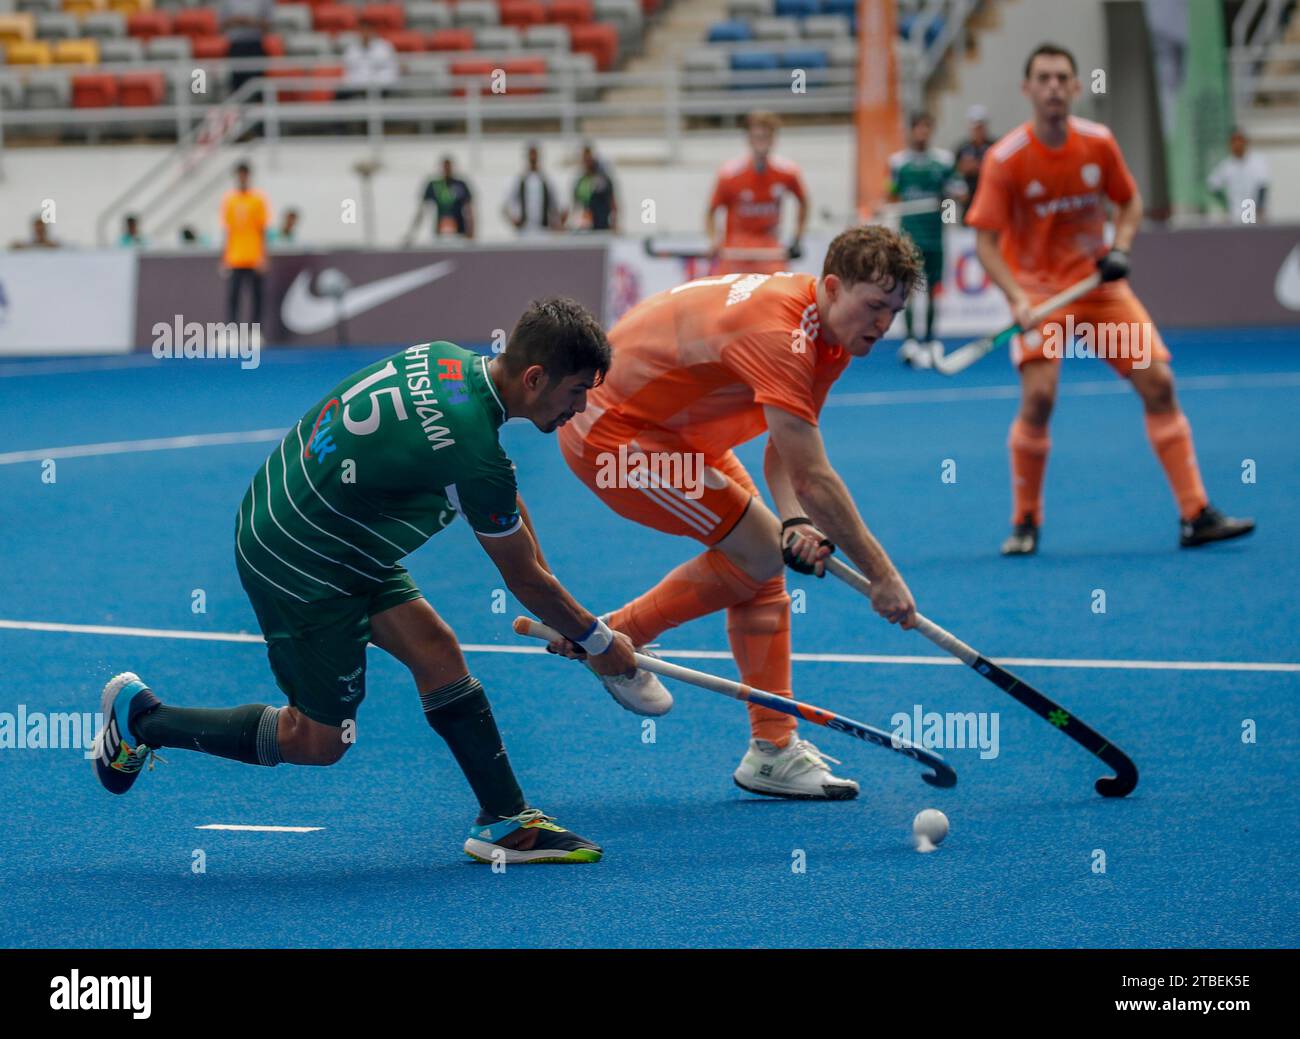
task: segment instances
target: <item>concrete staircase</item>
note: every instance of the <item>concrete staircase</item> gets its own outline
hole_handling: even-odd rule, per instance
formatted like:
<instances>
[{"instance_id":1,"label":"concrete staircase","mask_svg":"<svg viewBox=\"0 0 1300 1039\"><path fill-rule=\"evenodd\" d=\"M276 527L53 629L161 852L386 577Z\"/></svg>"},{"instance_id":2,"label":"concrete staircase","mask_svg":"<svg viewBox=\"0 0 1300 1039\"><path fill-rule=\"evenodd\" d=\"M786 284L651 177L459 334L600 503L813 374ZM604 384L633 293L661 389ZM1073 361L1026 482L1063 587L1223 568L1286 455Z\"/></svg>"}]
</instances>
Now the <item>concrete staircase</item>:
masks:
<instances>
[{"instance_id":1,"label":"concrete staircase","mask_svg":"<svg viewBox=\"0 0 1300 1039\"><path fill-rule=\"evenodd\" d=\"M678 63L681 52L705 43L709 25L727 18L727 0L677 0L648 32L643 52L629 60L624 71L629 73L656 74ZM663 127L662 111L666 101L664 88L657 86L645 85L610 88L603 93L604 101L622 103L646 112L613 118L593 118L582 121L583 132L592 135L607 133L658 133Z\"/></svg>"}]
</instances>

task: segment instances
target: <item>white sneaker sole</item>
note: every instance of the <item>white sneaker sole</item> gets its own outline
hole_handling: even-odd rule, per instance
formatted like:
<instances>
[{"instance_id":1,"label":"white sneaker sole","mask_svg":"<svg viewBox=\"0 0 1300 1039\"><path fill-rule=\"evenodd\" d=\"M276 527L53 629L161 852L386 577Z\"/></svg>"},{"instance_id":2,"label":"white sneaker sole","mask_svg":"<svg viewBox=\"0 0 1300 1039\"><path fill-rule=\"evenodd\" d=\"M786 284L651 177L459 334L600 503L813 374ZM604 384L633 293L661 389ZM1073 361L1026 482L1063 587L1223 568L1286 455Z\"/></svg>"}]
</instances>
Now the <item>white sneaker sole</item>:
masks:
<instances>
[{"instance_id":1,"label":"white sneaker sole","mask_svg":"<svg viewBox=\"0 0 1300 1039\"><path fill-rule=\"evenodd\" d=\"M503 848L493 843L471 838L465 842L464 852L480 863L493 864L499 861L507 865L537 863L576 864L599 862L602 854L579 848L576 852L565 853L559 852L555 849L535 850L519 850ZM569 857L580 853L584 857ZM499 857L504 852L504 858Z\"/></svg>"},{"instance_id":2,"label":"white sneaker sole","mask_svg":"<svg viewBox=\"0 0 1300 1039\"><path fill-rule=\"evenodd\" d=\"M860 791L857 782L842 780L836 783L821 784L821 793L813 792L807 787L800 787L763 780L758 780L751 776L745 776L738 770L733 775L733 781L740 788L749 792L777 798L816 800L851 800L856 798Z\"/></svg>"}]
</instances>

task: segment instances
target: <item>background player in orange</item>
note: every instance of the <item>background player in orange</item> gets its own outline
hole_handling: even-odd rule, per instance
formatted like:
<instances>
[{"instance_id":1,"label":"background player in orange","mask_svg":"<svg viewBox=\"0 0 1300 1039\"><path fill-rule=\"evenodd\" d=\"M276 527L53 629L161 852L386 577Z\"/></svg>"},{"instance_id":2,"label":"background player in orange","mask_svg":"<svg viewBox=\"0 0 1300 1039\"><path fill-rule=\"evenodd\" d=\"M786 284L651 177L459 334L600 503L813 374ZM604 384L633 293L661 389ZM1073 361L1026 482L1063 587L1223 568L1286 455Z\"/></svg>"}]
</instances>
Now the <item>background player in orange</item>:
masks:
<instances>
[{"instance_id":1,"label":"background player in orange","mask_svg":"<svg viewBox=\"0 0 1300 1039\"><path fill-rule=\"evenodd\" d=\"M1037 548L1043 513L1042 488L1049 448L1048 423L1054 405L1059 375L1061 329L1069 317L1078 331L1123 325L1137 333L1124 351L1113 337L1105 360L1132 385L1143 402L1148 438L1169 480L1181 515L1180 542L1185 548L1243 535L1254 529L1253 521L1225 516L1210 505L1199 472L1189 423L1176 401L1170 356L1146 310L1128 285L1129 250L1142 217L1142 200L1113 135L1105 126L1069 115L1080 88L1074 57L1062 47L1043 43L1028 57L1022 91L1033 107L1033 118L1004 136L987 152L967 224L978 229L977 249L981 264L1006 296L1016 322L1027 331L1012 340L1012 358L1019 370L1022 386L1021 405L1008 436L1013 483L1012 533L1001 547L1004 555L1032 554ZM1035 326L1029 321L1033 307L1082 278L1099 269L1103 284ZM1114 243L1107 249L1104 232L1107 199L1116 206ZM1107 340L1094 333L1095 345Z\"/></svg>"},{"instance_id":2,"label":"background player in orange","mask_svg":"<svg viewBox=\"0 0 1300 1039\"><path fill-rule=\"evenodd\" d=\"M227 322L238 322L239 300L244 284L248 285L251 298L250 321L260 323L262 312L262 284L266 266L266 232L271 220L269 206L264 195L251 187L251 171L248 164L241 162L236 168L236 187L225 194L221 206L221 215L225 238L221 270L228 279Z\"/></svg>"},{"instance_id":3,"label":"background player in orange","mask_svg":"<svg viewBox=\"0 0 1300 1039\"><path fill-rule=\"evenodd\" d=\"M798 165L772 153L780 120L773 112L755 111L748 116L746 124L749 153L725 163L719 171L706 216L706 229L715 255L726 250L757 249L785 250L787 257L766 261L721 258L718 273L748 272L773 273L784 269L786 260L799 257L809 208L807 194ZM793 195L798 206L794 237L788 247L783 247L780 238L781 203L785 195ZM718 209L726 211L721 228L717 219Z\"/></svg>"},{"instance_id":4,"label":"background player in orange","mask_svg":"<svg viewBox=\"0 0 1300 1039\"><path fill-rule=\"evenodd\" d=\"M608 334L614 356L608 377L589 394L588 407L560 430L561 450L574 473L613 511L646 527L699 540L706 550L676 568L651 589L608 616L608 624L642 646L686 621L726 609L729 642L744 683L789 697L791 689L789 601L782 564L819 576L834 544L871 578L873 609L893 623L913 626L915 605L908 587L864 522L826 453L817 421L830 387L854 357L867 356L924 275L913 244L883 227L862 227L843 232L829 246L821 277L793 273L729 275L695 280L640 302ZM792 716L750 706L752 740L733 778L745 790L781 797L847 800L858 795L858 783L832 775L823 754L798 736ZM768 431L763 470L776 512L769 508L731 449ZM559 643L551 648L572 655L573 647Z\"/></svg>"}]
</instances>

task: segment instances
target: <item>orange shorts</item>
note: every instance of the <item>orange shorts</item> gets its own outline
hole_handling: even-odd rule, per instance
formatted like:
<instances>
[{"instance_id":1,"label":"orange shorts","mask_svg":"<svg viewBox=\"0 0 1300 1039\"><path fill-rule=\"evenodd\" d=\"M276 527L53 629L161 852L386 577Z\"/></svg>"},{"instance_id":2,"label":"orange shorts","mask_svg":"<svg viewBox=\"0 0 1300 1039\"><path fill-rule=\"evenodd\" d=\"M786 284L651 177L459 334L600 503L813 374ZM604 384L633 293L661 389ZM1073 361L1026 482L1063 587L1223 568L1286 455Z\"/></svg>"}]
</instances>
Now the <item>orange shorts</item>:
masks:
<instances>
[{"instance_id":1,"label":"orange shorts","mask_svg":"<svg viewBox=\"0 0 1300 1039\"><path fill-rule=\"evenodd\" d=\"M642 429L620 436L607 429L594 429L586 440L570 425L559 429L560 449L571 470L610 508L623 517L665 533L692 538L710 547L716 545L735 527L758 492L752 479L731 450L719 457L705 457L674 432L661 429Z\"/></svg>"},{"instance_id":2,"label":"orange shorts","mask_svg":"<svg viewBox=\"0 0 1300 1039\"><path fill-rule=\"evenodd\" d=\"M1093 358L1105 360L1120 375L1128 377L1132 370L1145 368L1155 361L1168 361L1171 356L1150 316L1127 283L1102 288L1052 314L1033 332L1014 336L1010 348L1011 360L1018 369L1026 363L1066 359ZM1031 296L1033 306L1039 305L1047 295Z\"/></svg>"}]
</instances>

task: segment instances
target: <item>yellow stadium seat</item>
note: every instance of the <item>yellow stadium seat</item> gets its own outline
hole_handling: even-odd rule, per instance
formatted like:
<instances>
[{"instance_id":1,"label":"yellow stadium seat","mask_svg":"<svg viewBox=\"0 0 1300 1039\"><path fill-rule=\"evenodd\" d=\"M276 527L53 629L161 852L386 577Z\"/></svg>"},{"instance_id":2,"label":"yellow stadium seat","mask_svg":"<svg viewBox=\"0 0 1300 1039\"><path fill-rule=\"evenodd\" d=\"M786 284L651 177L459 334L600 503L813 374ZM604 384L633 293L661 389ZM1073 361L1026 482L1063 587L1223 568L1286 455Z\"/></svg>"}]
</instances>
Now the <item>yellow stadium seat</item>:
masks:
<instances>
[{"instance_id":1,"label":"yellow stadium seat","mask_svg":"<svg viewBox=\"0 0 1300 1039\"><path fill-rule=\"evenodd\" d=\"M153 0L108 0L108 9L128 16L135 13L152 11L154 7Z\"/></svg>"},{"instance_id":2,"label":"yellow stadium seat","mask_svg":"<svg viewBox=\"0 0 1300 1039\"><path fill-rule=\"evenodd\" d=\"M12 41L29 41L35 39L35 18L33 14L25 12L16 14L0 15L0 44L6 44Z\"/></svg>"},{"instance_id":3,"label":"yellow stadium seat","mask_svg":"<svg viewBox=\"0 0 1300 1039\"><path fill-rule=\"evenodd\" d=\"M52 58L51 51L48 43L43 41L18 41L7 44L6 61L8 65L51 65Z\"/></svg>"},{"instance_id":4,"label":"yellow stadium seat","mask_svg":"<svg viewBox=\"0 0 1300 1039\"><path fill-rule=\"evenodd\" d=\"M78 15L107 10L106 0L63 0L62 5L63 12Z\"/></svg>"},{"instance_id":5,"label":"yellow stadium seat","mask_svg":"<svg viewBox=\"0 0 1300 1039\"><path fill-rule=\"evenodd\" d=\"M89 39L79 39L75 40L60 40L55 42L53 50L53 61L57 64L71 64L94 65L99 64L99 53L97 40Z\"/></svg>"}]
</instances>

